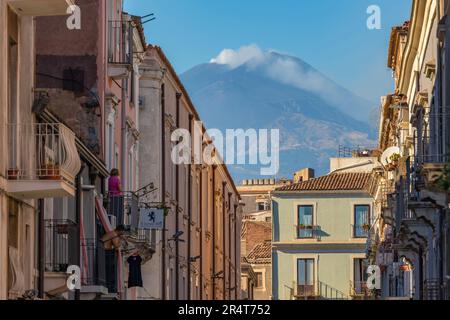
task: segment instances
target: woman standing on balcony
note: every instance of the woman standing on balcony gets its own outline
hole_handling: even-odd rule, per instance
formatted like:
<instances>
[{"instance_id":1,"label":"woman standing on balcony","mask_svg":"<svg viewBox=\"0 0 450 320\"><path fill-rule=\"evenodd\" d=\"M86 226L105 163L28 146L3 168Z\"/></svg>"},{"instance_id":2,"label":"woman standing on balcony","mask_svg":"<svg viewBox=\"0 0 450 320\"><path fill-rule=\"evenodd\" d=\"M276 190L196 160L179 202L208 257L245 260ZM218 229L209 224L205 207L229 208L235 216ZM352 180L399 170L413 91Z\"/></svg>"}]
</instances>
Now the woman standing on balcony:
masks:
<instances>
[{"instance_id":1,"label":"woman standing on balcony","mask_svg":"<svg viewBox=\"0 0 450 320\"><path fill-rule=\"evenodd\" d=\"M119 170L117 169L112 169L110 173L110 176L108 182L108 187L109 195L112 197L120 197L122 194L122 188L121 181L119 175Z\"/></svg>"}]
</instances>

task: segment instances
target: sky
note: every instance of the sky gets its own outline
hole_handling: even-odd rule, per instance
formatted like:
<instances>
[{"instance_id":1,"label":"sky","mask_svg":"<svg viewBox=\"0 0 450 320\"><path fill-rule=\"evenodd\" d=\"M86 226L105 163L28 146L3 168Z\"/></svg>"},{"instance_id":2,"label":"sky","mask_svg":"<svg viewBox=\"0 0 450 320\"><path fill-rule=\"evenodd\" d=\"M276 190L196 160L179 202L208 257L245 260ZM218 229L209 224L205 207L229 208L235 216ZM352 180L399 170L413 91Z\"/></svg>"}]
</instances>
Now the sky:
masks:
<instances>
[{"instance_id":1,"label":"sky","mask_svg":"<svg viewBox=\"0 0 450 320\"><path fill-rule=\"evenodd\" d=\"M390 31L393 26L401 24L410 18L412 0L233 0L125 0L124 9L130 13L139 16L154 13L157 19L145 24L146 39L149 43L161 46L178 73L182 73L199 64L209 62L225 49L238 49L244 46L255 45L265 50L273 50L299 57L339 84L377 105L381 96L391 92L393 87L392 73L387 67L387 53ZM371 30L367 29L367 21L370 15L366 11L370 5L377 5L381 10L381 30Z\"/></svg>"}]
</instances>

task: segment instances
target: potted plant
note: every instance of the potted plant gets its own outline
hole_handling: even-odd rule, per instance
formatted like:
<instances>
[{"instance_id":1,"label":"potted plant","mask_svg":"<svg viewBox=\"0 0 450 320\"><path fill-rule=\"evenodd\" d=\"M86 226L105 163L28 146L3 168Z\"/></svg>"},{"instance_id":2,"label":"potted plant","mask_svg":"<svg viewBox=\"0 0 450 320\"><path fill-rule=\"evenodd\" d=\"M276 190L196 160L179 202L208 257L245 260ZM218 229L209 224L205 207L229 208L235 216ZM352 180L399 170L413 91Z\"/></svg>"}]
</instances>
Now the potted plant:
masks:
<instances>
[{"instance_id":1,"label":"potted plant","mask_svg":"<svg viewBox=\"0 0 450 320\"><path fill-rule=\"evenodd\" d=\"M368 224L364 224L362 227L365 232L368 232L370 229L370 225Z\"/></svg>"},{"instance_id":2,"label":"potted plant","mask_svg":"<svg viewBox=\"0 0 450 320\"><path fill-rule=\"evenodd\" d=\"M298 228L302 230L305 229L305 225L303 224L299 224Z\"/></svg>"},{"instance_id":3,"label":"potted plant","mask_svg":"<svg viewBox=\"0 0 450 320\"><path fill-rule=\"evenodd\" d=\"M395 153L391 155L389 159L391 161L389 162L393 164L393 165L397 166L399 161L401 157L401 155L397 153Z\"/></svg>"},{"instance_id":4,"label":"potted plant","mask_svg":"<svg viewBox=\"0 0 450 320\"><path fill-rule=\"evenodd\" d=\"M59 165L51 161L48 161L41 169L39 178L43 180L58 180L61 178Z\"/></svg>"},{"instance_id":5,"label":"potted plant","mask_svg":"<svg viewBox=\"0 0 450 320\"><path fill-rule=\"evenodd\" d=\"M20 174L20 173L19 169L15 168L16 169L8 169L7 174L7 179L10 180L18 180L18 178Z\"/></svg>"}]
</instances>

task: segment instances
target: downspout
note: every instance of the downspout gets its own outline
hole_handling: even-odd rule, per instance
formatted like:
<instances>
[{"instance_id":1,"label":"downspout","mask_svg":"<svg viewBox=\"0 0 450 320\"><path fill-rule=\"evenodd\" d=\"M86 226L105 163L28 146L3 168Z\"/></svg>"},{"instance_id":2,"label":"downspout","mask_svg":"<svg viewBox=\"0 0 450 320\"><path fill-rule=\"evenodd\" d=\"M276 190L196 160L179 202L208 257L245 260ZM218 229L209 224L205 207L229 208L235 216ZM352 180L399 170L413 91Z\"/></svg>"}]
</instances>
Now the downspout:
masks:
<instances>
[{"instance_id":1,"label":"downspout","mask_svg":"<svg viewBox=\"0 0 450 320\"><path fill-rule=\"evenodd\" d=\"M126 158L127 149L127 145L126 147L127 142L126 135L127 131L126 124L126 98L125 79L122 80L121 109L121 166L122 184L122 188L125 189L127 188L127 175L126 168L127 170L126 162L127 156Z\"/></svg>"},{"instance_id":2,"label":"downspout","mask_svg":"<svg viewBox=\"0 0 450 320\"><path fill-rule=\"evenodd\" d=\"M199 274L200 296L200 300L203 300L203 215L203 196L202 198L203 190L203 166L202 164L200 165L201 171L200 169L199 186L200 184L199 193L199 224L200 228L199 247L200 258L199 261Z\"/></svg>"},{"instance_id":3,"label":"downspout","mask_svg":"<svg viewBox=\"0 0 450 320\"><path fill-rule=\"evenodd\" d=\"M44 280L45 274L45 234L44 236L45 230L44 224L45 222L44 218L45 212L44 202L43 198L38 200L39 223L39 245L38 249L39 257L39 298L44 299L45 297L45 289L44 285L45 279Z\"/></svg>"},{"instance_id":4,"label":"downspout","mask_svg":"<svg viewBox=\"0 0 450 320\"><path fill-rule=\"evenodd\" d=\"M238 298L238 290L241 289L237 287L238 285L238 278L237 280L238 272L238 260L237 262L238 256L237 254L238 250L238 239L237 220L237 211L238 205L235 204L234 207L234 234L235 250L234 254L235 266L235 300L239 299Z\"/></svg>"},{"instance_id":5,"label":"downspout","mask_svg":"<svg viewBox=\"0 0 450 320\"><path fill-rule=\"evenodd\" d=\"M212 169L213 169L212 176L212 198L213 196L212 203L213 206L212 211L212 264L212 300L216 300L216 295L215 291L216 283L216 265L215 242L215 238L216 234L215 230L216 220L215 222L216 210L216 206L215 183L216 185L215 178L215 173L217 166L213 164Z\"/></svg>"},{"instance_id":6,"label":"downspout","mask_svg":"<svg viewBox=\"0 0 450 320\"><path fill-rule=\"evenodd\" d=\"M188 291L187 300L191 300L191 230L192 212L191 214L192 208L192 185L191 172L192 168L191 161L189 161L188 170L188 215L189 219L188 220L188 226L187 257L187 272L188 274L187 279L188 283L187 287ZM189 133L192 138L192 125L193 115L189 114ZM192 148L192 143L190 147ZM191 158L190 160L192 160L192 156Z\"/></svg>"},{"instance_id":7,"label":"downspout","mask_svg":"<svg viewBox=\"0 0 450 320\"><path fill-rule=\"evenodd\" d=\"M180 233L179 232L179 211L180 207L179 202L180 201L179 196L179 165L175 165L175 197L176 203L175 222L176 234ZM175 245L175 278L176 280L175 299L179 301L179 242L176 238ZM180 126L180 105L181 93L176 93L176 127L179 128Z\"/></svg>"},{"instance_id":8,"label":"downspout","mask_svg":"<svg viewBox=\"0 0 450 320\"><path fill-rule=\"evenodd\" d=\"M228 291L228 300L231 300L231 285L232 287L231 278L231 251L232 253L231 246L231 200L232 192L228 193L228 208L227 212L228 220L228 260L229 258L228 267L228 284L229 282Z\"/></svg>"},{"instance_id":9,"label":"downspout","mask_svg":"<svg viewBox=\"0 0 450 320\"><path fill-rule=\"evenodd\" d=\"M226 210L225 206L226 202L226 196L225 192L227 184L226 182L222 182L222 235L222 261L223 277L222 281L223 285L223 291L222 296L223 300L226 300L226 233L226 214Z\"/></svg>"},{"instance_id":10,"label":"downspout","mask_svg":"<svg viewBox=\"0 0 450 320\"><path fill-rule=\"evenodd\" d=\"M77 226L76 231L76 235L75 235L77 243L76 248L81 248L81 238L80 227L82 211L82 180L81 175L84 169L84 166L82 166L79 173L75 178L76 190L75 213L75 218ZM75 256L77 263L81 266L80 250L77 250ZM75 293L75 300L80 300L80 290L76 288Z\"/></svg>"},{"instance_id":11,"label":"downspout","mask_svg":"<svg viewBox=\"0 0 450 320\"><path fill-rule=\"evenodd\" d=\"M161 198L162 204L165 208L166 198L166 179L165 175L166 171L165 164L165 154L166 150L165 145L165 86L163 83L161 86ZM164 215L162 235L161 258L161 270L162 274L161 279L161 300L166 300L166 216Z\"/></svg>"}]
</instances>

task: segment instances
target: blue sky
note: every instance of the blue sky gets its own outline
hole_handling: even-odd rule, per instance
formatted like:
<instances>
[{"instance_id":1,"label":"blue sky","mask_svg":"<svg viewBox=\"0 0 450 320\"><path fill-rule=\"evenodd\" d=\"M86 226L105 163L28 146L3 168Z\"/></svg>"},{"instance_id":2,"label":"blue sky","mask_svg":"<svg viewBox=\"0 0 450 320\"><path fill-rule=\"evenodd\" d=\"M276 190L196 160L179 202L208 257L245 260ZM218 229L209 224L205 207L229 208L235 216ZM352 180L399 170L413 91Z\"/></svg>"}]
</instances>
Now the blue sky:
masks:
<instances>
[{"instance_id":1,"label":"blue sky","mask_svg":"<svg viewBox=\"0 0 450 320\"><path fill-rule=\"evenodd\" d=\"M264 49L271 49L297 56L313 66L338 83L378 105L380 96L392 91L393 84L390 70L386 67L388 42L391 27L402 23L410 18L411 0L280 0L276 1L262 0L125 0L125 10L136 15L154 13L157 19L145 25L147 41L162 47L177 71L181 73L198 64L208 62L226 48L237 49L244 45L255 44ZM365 12L369 6L375 4L381 8L382 30L370 30L365 26L369 15Z\"/></svg>"}]
</instances>

